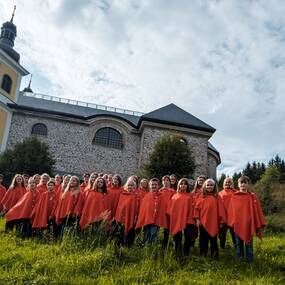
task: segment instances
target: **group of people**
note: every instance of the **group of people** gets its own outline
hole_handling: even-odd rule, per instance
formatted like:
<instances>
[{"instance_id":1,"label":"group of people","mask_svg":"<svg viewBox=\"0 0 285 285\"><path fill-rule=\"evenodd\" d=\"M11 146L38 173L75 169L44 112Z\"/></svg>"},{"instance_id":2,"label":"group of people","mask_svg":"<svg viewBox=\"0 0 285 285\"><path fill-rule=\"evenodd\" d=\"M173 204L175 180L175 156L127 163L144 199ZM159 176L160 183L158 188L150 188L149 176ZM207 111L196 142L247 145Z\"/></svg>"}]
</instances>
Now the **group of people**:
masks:
<instances>
[{"instance_id":1,"label":"group of people","mask_svg":"<svg viewBox=\"0 0 285 285\"><path fill-rule=\"evenodd\" d=\"M229 229L238 258L246 258L250 263L253 259L253 238L254 234L261 238L261 230L265 223L264 218L258 197L250 189L250 181L248 177L242 175L238 181L239 190L235 189L231 178L225 178L223 190L219 192L216 181L201 175L197 177L196 181L186 178L182 178L178 181L175 175L166 175L161 178L140 179L135 175L129 177L123 186L120 175L94 174L84 174L82 184L77 176L66 175L62 177L58 174L53 178L46 174L32 176L16 174L13 179L11 184L7 191L2 184L3 177L0 173L0 211L6 218L5 231L11 231L15 228L24 238L47 231L53 234L56 238L72 228L80 235L87 232L96 235L103 227L108 234L110 239L114 239L117 245L132 246L137 236L143 236L143 244L157 244L159 232L163 228L162 247L167 247L169 243L169 235L173 237L175 252L189 256L191 246L195 246L195 241L198 240L201 255L207 257L209 248L211 258L218 259L218 237L220 241L220 247L225 248L227 232Z\"/></svg>"}]
</instances>

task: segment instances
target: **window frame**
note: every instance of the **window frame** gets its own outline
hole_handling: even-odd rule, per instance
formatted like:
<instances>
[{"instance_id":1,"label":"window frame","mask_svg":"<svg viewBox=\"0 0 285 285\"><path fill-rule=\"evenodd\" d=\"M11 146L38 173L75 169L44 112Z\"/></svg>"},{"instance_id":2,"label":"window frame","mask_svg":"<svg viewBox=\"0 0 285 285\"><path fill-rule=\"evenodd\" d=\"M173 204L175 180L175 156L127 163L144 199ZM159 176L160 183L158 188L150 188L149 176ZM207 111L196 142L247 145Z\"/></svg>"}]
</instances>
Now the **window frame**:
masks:
<instances>
[{"instance_id":1,"label":"window frame","mask_svg":"<svg viewBox=\"0 0 285 285\"><path fill-rule=\"evenodd\" d=\"M12 89L13 84L13 80L12 79L8 74L4 74L1 82L1 89L5 91L6 93L10 94ZM8 86L5 85L9 84L8 85Z\"/></svg>"},{"instance_id":2,"label":"window frame","mask_svg":"<svg viewBox=\"0 0 285 285\"><path fill-rule=\"evenodd\" d=\"M102 127L95 131L94 137L92 141L92 145L97 145L110 148L119 149L123 149L124 144L123 143L123 136L121 132L116 129L112 127ZM105 130L105 134L104 132Z\"/></svg>"},{"instance_id":3,"label":"window frame","mask_svg":"<svg viewBox=\"0 0 285 285\"><path fill-rule=\"evenodd\" d=\"M47 126L43 123L37 123L33 125L31 131L31 135L45 137L49 136L48 135L48 130ZM41 127L43 129L38 129ZM43 130L44 127L44 132ZM35 131L36 129L36 133Z\"/></svg>"}]
</instances>

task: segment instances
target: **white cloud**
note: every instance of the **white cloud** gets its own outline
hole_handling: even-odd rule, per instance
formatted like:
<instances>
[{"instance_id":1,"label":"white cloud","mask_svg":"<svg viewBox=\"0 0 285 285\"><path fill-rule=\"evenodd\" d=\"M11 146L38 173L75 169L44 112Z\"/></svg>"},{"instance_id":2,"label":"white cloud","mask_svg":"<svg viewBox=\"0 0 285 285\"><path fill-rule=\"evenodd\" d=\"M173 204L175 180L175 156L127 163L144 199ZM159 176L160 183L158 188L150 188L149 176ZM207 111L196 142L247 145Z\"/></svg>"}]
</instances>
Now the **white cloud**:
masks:
<instances>
[{"instance_id":1,"label":"white cloud","mask_svg":"<svg viewBox=\"0 0 285 285\"><path fill-rule=\"evenodd\" d=\"M81 1L69 0L55 1L10 0L0 3L0 18L2 22L10 18L13 3L18 4L14 23L18 26L18 36L16 40L16 48L21 54L21 63L34 74L33 89L37 92L77 99L147 112L172 102L178 105L216 128L212 141L221 154L223 163L219 170L230 173L243 167L247 161L259 160L266 161L277 153L284 157L285 153L284 139L285 135L285 105L284 98L285 52L284 48L285 34L285 1L191 1L113 0ZM28 83L25 79L23 86Z\"/></svg>"}]
</instances>

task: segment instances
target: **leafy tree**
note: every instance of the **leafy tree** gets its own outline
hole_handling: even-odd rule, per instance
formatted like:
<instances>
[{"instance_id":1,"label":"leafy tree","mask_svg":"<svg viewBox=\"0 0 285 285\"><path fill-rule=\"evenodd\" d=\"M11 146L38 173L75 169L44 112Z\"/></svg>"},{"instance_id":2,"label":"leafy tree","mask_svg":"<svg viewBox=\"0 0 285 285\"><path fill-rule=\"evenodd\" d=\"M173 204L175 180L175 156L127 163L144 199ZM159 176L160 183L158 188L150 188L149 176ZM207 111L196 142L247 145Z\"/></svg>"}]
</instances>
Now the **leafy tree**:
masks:
<instances>
[{"instance_id":1,"label":"leafy tree","mask_svg":"<svg viewBox=\"0 0 285 285\"><path fill-rule=\"evenodd\" d=\"M37 173L42 173L46 172L51 174L53 169L55 162L50 153L46 144L46 143L40 141L35 137L30 137L20 143L16 144L14 148L6 151L0 155L0 173L4 174L5 178L4 184L10 183L13 176L17 173L26 173L30 175Z\"/></svg>"},{"instance_id":2,"label":"leafy tree","mask_svg":"<svg viewBox=\"0 0 285 285\"><path fill-rule=\"evenodd\" d=\"M167 133L158 140L154 146L153 150L149 157L149 162L143 166L141 173L148 178L152 177L156 177L160 178L164 175L173 173L180 177L190 177L193 175L195 168L195 164L191 147L182 140L180 136L174 133Z\"/></svg>"}]
</instances>

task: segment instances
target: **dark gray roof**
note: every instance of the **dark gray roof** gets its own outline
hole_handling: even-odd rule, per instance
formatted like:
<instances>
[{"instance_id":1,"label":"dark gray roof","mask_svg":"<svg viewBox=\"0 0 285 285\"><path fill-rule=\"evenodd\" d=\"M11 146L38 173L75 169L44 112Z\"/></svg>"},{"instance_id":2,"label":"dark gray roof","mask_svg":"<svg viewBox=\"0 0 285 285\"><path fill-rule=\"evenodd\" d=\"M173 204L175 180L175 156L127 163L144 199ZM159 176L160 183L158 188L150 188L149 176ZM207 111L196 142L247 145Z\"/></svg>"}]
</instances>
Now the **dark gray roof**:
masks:
<instances>
[{"instance_id":1,"label":"dark gray roof","mask_svg":"<svg viewBox=\"0 0 285 285\"><path fill-rule=\"evenodd\" d=\"M208 149L213 150L211 151L215 152L218 156L221 163L221 160L219 152L208 140Z\"/></svg>"},{"instance_id":2,"label":"dark gray roof","mask_svg":"<svg viewBox=\"0 0 285 285\"><path fill-rule=\"evenodd\" d=\"M148 113L141 116L141 121L149 121L156 122L164 124L170 124L184 127L196 129L206 131L213 133L215 132L215 129L209 125L179 107L172 103L171 104Z\"/></svg>"}]
</instances>

